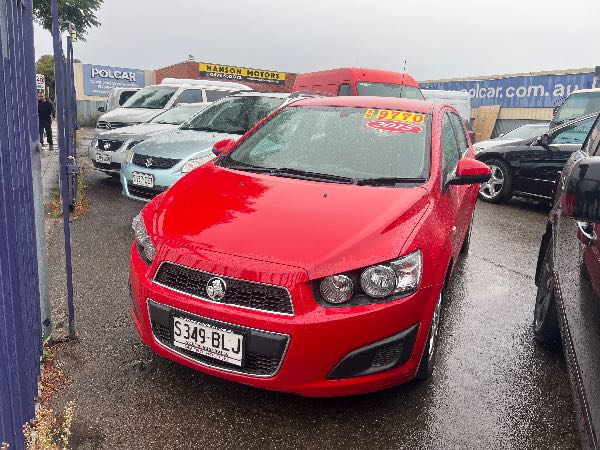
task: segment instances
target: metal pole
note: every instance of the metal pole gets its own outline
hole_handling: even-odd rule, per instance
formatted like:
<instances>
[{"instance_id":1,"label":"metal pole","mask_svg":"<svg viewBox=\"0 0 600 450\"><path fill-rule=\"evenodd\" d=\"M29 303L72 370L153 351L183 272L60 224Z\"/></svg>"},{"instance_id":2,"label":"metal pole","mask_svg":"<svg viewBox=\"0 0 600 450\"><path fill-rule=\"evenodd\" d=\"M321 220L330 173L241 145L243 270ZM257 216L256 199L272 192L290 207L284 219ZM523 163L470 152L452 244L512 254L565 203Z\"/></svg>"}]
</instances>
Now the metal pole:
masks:
<instances>
[{"instance_id":1,"label":"metal pole","mask_svg":"<svg viewBox=\"0 0 600 450\"><path fill-rule=\"evenodd\" d=\"M52 28L55 68L55 78L57 121L59 151L60 177L60 186L62 202L64 234L65 240L65 258L69 323L69 336L71 339L75 338L75 324L74 299L72 273L71 240L70 219L67 165L67 153L69 150L69 145L65 136L65 132L69 125L65 120L68 116L66 109L68 106L65 101L65 92L66 86L64 57L62 48L58 15L58 7L57 0L51 0Z\"/></svg>"}]
</instances>

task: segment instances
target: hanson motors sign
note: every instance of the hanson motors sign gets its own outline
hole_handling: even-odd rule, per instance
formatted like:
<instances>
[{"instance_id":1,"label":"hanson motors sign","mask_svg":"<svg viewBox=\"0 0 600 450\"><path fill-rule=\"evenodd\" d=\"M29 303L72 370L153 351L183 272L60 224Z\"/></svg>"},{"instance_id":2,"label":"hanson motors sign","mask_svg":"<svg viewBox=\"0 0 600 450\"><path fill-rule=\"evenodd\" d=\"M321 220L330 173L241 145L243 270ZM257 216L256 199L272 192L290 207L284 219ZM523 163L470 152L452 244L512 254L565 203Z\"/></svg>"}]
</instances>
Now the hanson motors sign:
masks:
<instances>
[{"instance_id":1,"label":"hanson motors sign","mask_svg":"<svg viewBox=\"0 0 600 450\"><path fill-rule=\"evenodd\" d=\"M255 69L242 67L221 65L217 64L201 63L199 65L200 75L204 77L215 78L227 81L246 81L264 83L281 84L285 84L286 78L286 73L260 69Z\"/></svg>"},{"instance_id":2,"label":"hanson motors sign","mask_svg":"<svg viewBox=\"0 0 600 450\"><path fill-rule=\"evenodd\" d=\"M83 80L84 94L88 96L108 96L111 90L118 87L145 87L145 76L143 70L118 67L83 64Z\"/></svg>"}]
</instances>

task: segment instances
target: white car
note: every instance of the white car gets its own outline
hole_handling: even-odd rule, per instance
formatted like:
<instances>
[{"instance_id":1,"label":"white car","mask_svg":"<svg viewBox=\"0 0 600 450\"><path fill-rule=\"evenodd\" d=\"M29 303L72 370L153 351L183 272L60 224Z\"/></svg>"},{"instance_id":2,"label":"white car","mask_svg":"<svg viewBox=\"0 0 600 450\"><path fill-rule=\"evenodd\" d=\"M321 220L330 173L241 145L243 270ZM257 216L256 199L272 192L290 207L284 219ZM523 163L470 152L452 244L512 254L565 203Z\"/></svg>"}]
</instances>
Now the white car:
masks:
<instances>
[{"instance_id":1,"label":"white car","mask_svg":"<svg viewBox=\"0 0 600 450\"><path fill-rule=\"evenodd\" d=\"M118 176L127 150L146 139L177 128L184 122L208 106L208 102L199 103L183 104L166 111L146 123L129 126L99 133L92 140L88 149L88 155L95 169L113 176Z\"/></svg>"},{"instance_id":2,"label":"white car","mask_svg":"<svg viewBox=\"0 0 600 450\"><path fill-rule=\"evenodd\" d=\"M165 78L160 85L147 86L141 89L128 99L122 106L102 115L96 125L96 134L104 131L147 122L159 114L175 106L186 103L213 102L228 95L233 92L242 91L251 91L252 89L245 85L239 83L203 80L196 80Z\"/></svg>"},{"instance_id":3,"label":"white car","mask_svg":"<svg viewBox=\"0 0 600 450\"><path fill-rule=\"evenodd\" d=\"M121 106L135 93L141 89L133 87L131 88L116 88L112 90L107 98L105 105L98 108L98 111L105 113L113 110Z\"/></svg>"}]
</instances>

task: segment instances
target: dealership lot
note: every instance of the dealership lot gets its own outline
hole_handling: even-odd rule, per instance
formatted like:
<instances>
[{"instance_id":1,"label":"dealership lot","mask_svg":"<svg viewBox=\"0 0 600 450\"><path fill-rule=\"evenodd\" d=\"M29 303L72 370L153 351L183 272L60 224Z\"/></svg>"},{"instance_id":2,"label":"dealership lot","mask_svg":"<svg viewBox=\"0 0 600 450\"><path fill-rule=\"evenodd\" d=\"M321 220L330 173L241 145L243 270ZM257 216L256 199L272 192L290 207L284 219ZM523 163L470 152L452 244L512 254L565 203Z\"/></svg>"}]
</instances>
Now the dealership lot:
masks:
<instances>
[{"instance_id":1,"label":"dealership lot","mask_svg":"<svg viewBox=\"0 0 600 450\"><path fill-rule=\"evenodd\" d=\"M86 176L91 210L73 223L74 270L79 341L68 345L59 355L57 363L71 381L65 391L53 400L58 409L68 400L75 400L77 411L73 432L74 448L149 448L157 444L162 448L195 448L196 443L224 448L261 446L267 448L291 447L456 448L463 447L578 448L580 443L563 355L559 349L544 351L533 342L531 323L536 290L533 281L539 239L543 232L547 210L534 204L518 202L498 206L479 202L476 211L470 255L458 265L444 309L438 363L432 377L424 383L410 383L382 393L331 400L316 400L263 391L209 377L160 358L142 344L130 319L127 287L129 252L132 240L131 221L143 205L123 198L119 182L93 171ZM51 288L55 298L60 297L60 238L51 239Z\"/></svg>"}]
</instances>

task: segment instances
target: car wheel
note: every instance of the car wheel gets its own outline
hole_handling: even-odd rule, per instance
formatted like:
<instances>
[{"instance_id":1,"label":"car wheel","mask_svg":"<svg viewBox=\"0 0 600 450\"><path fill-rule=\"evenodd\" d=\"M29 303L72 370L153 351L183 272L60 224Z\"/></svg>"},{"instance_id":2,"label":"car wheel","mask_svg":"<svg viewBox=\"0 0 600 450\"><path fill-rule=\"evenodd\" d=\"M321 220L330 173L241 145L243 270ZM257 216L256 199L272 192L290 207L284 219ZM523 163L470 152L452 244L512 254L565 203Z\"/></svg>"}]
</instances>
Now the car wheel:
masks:
<instances>
[{"instance_id":1,"label":"car wheel","mask_svg":"<svg viewBox=\"0 0 600 450\"><path fill-rule=\"evenodd\" d=\"M432 374L436 360L438 337L441 313L441 307L444 288L442 288L437 301L431 323L426 345L424 350L418 370L414 380L425 380Z\"/></svg>"},{"instance_id":2,"label":"car wheel","mask_svg":"<svg viewBox=\"0 0 600 450\"><path fill-rule=\"evenodd\" d=\"M548 245L544 258L541 270L537 293L534 314L534 321L533 326L535 339L542 344L553 342L560 338L560 330L558 320L554 288L552 247L553 243L551 239Z\"/></svg>"},{"instance_id":3,"label":"car wheel","mask_svg":"<svg viewBox=\"0 0 600 450\"><path fill-rule=\"evenodd\" d=\"M465 256L468 254L470 246L472 229L473 225L473 217L475 216L472 216L467 233L464 239L462 246L460 250L460 254Z\"/></svg>"},{"instance_id":4,"label":"car wheel","mask_svg":"<svg viewBox=\"0 0 600 450\"><path fill-rule=\"evenodd\" d=\"M503 161L494 159L492 159L484 162L491 168L491 178L486 182L481 184L479 192L479 198L487 202L494 203L501 203L509 200L512 196L512 176L509 169Z\"/></svg>"}]
</instances>

